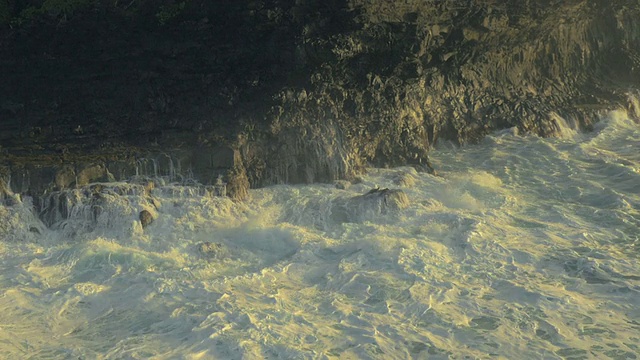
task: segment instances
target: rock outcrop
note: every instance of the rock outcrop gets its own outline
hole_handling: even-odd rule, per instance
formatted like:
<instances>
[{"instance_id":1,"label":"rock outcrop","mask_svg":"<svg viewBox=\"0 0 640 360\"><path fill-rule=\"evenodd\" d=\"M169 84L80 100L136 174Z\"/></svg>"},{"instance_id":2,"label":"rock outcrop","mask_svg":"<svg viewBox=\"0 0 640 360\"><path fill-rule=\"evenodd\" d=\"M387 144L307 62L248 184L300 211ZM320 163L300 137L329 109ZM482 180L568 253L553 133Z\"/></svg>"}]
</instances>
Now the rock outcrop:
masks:
<instances>
[{"instance_id":1,"label":"rock outcrop","mask_svg":"<svg viewBox=\"0 0 640 360\"><path fill-rule=\"evenodd\" d=\"M603 110L627 105L627 94L640 88L640 4L635 0L526 0L403 0L305 0L209 2L139 1L128 5L90 0L56 9L54 2L13 4L0 10L0 166L7 170L2 176L12 192L37 194L82 186L92 182L120 180L131 176L155 174L212 185L221 174L230 197L246 198L248 188L277 183L324 182L354 178L368 166L412 165L421 170L432 171L427 152L438 140L450 140L460 144L473 143L494 129L516 127L519 132L550 136L559 135L565 126L588 131Z\"/></svg>"},{"instance_id":2,"label":"rock outcrop","mask_svg":"<svg viewBox=\"0 0 640 360\"><path fill-rule=\"evenodd\" d=\"M410 202L407 196L402 190L385 188L385 189L374 188L362 195L348 198L336 198L333 202L331 208L331 220L338 223L347 222L359 222L381 217L393 216L398 210L403 209L409 206Z\"/></svg>"},{"instance_id":3,"label":"rock outcrop","mask_svg":"<svg viewBox=\"0 0 640 360\"><path fill-rule=\"evenodd\" d=\"M142 210L139 214L139 219L142 226L144 228L148 227L154 220L153 215L147 210Z\"/></svg>"}]
</instances>

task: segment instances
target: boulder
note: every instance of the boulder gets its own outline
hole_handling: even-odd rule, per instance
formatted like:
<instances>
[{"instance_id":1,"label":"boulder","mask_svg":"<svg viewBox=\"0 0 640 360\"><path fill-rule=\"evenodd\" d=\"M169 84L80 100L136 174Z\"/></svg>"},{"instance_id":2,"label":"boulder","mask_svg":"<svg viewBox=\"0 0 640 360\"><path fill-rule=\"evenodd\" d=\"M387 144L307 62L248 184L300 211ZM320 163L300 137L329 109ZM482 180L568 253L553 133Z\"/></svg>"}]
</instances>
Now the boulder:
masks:
<instances>
[{"instance_id":1,"label":"boulder","mask_svg":"<svg viewBox=\"0 0 640 360\"><path fill-rule=\"evenodd\" d=\"M81 170L77 172L76 186L83 186L93 182L102 181L106 182L110 180L108 176L108 173L104 165L100 164L92 164L85 167Z\"/></svg>"},{"instance_id":2,"label":"boulder","mask_svg":"<svg viewBox=\"0 0 640 360\"><path fill-rule=\"evenodd\" d=\"M143 228L145 228L149 226L154 220L154 218L152 214L147 210L142 210L139 214L139 219Z\"/></svg>"},{"instance_id":3,"label":"boulder","mask_svg":"<svg viewBox=\"0 0 640 360\"><path fill-rule=\"evenodd\" d=\"M383 188L385 189L375 188L362 195L346 198L339 198L334 200L331 209L331 219L336 222L358 222L372 220L381 216L387 216L392 215L405 208L410 204L409 200L406 194L402 190Z\"/></svg>"}]
</instances>

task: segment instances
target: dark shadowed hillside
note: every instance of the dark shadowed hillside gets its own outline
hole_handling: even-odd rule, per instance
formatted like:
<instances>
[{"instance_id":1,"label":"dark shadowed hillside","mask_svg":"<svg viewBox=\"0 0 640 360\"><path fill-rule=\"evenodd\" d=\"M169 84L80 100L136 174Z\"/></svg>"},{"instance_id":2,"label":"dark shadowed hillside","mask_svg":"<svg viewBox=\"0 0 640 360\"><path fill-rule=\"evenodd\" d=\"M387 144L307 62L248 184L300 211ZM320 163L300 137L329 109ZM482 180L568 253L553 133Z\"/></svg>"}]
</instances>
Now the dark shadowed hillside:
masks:
<instances>
[{"instance_id":1,"label":"dark shadowed hillside","mask_svg":"<svg viewBox=\"0 0 640 360\"><path fill-rule=\"evenodd\" d=\"M587 132L601 111L626 104L627 94L640 86L640 4L635 0L505 0L405 0L157 1L103 1L90 0L4 1L0 9L0 171L15 191L36 193L99 181L123 179L153 166L156 174L189 174L204 183L212 183L218 175L226 176L231 196L243 198L248 187L279 183L326 181L353 177L367 166L392 166L410 164L429 171L427 152L440 139L463 144L476 141L492 130L511 127L544 136L554 136L564 123Z\"/></svg>"}]
</instances>

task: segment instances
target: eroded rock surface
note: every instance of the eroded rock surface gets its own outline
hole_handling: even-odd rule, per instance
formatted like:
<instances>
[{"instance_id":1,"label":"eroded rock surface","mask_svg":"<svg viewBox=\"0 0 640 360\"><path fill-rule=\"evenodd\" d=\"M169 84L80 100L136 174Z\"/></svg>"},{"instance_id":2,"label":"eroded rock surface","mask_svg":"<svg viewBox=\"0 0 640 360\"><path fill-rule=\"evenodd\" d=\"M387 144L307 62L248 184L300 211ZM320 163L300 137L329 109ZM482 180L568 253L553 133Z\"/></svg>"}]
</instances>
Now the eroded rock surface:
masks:
<instances>
[{"instance_id":1,"label":"eroded rock surface","mask_svg":"<svg viewBox=\"0 0 640 360\"><path fill-rule=\"evenodd\" d=\"M35 194L80 186L96 181L120 180L138 174L193 178L209 186L222 174L230 197L245 199L248 188L276 183L331 182L340 179L353 180L364 167L410 165L429 172L428 151L440 139L463 144L477 141L490 131L503 128L546 136L561 135L566 127L588 131L602 111L628 104L628 92L637 92L640 82L640 4L635 0L602 1L506 0L389 1L385 0L286 0L272 2L244 0L229 2L182 2L180 7L169 1L139 1L126 8L117 2L83 1L64 11L41 11L40 5L8 3L0 18L0 165L9 170L3 176L13 192Z\"/></svg>"}]
</instances>

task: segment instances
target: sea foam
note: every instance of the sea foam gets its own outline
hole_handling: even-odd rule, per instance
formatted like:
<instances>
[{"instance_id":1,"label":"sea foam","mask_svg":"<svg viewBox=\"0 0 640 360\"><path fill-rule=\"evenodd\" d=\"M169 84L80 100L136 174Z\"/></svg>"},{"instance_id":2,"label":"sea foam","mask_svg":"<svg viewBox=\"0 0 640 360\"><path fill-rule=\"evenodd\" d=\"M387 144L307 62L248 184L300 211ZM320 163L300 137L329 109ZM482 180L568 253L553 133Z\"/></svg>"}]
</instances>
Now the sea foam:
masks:
<instances>
[{"instance_id":1,"label":"sea foam","mask_svg":"<svg viewBox=\"0 0 640 360\"><path fill-rule=\"evenodd\" d=\"M370 169L360 183L338 189L333 184L283 185L251 190L251 200L241 203L213 195L201 187L161 183L147 190L133 183L101 184L98 192L73 189L36 215L31 199L24 197L9 206L0 206L0 325L0 347L7 358L203 359L278 358L524 358L632 358L639 357L640 275L637 259L640 249L640 129L632 111L621 110L605 116L593 132L546 139L513 132L492 134L478 145L437 149L430 157L440 176L420 173L411 168ZM138 218L141 210L151 211L154 221L143 229Z\"/></svg>"}]
</instances>

